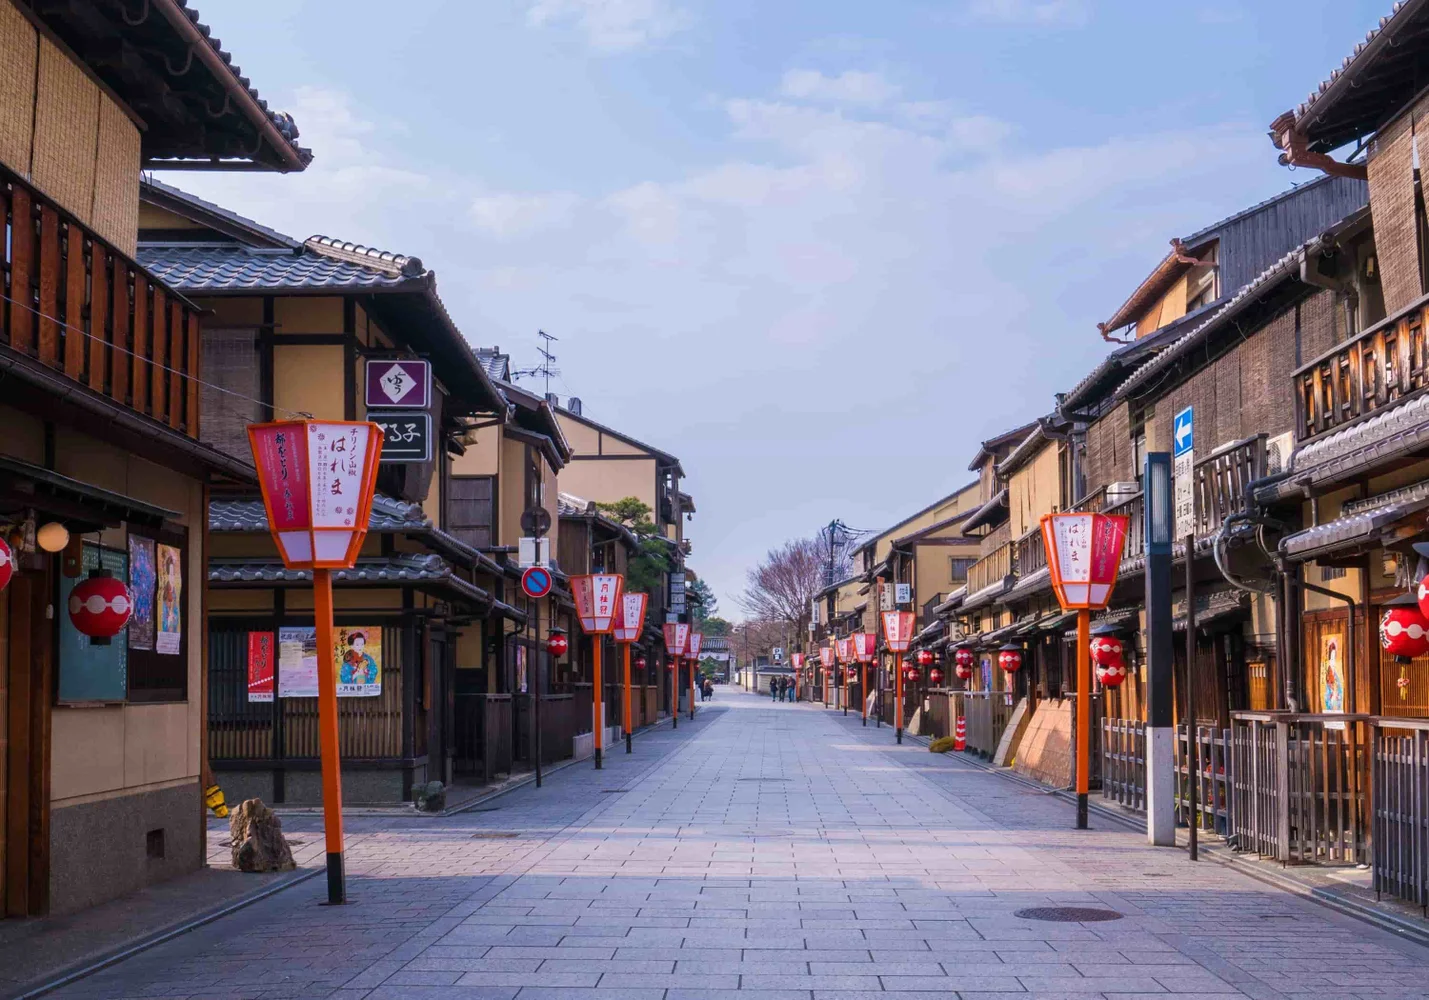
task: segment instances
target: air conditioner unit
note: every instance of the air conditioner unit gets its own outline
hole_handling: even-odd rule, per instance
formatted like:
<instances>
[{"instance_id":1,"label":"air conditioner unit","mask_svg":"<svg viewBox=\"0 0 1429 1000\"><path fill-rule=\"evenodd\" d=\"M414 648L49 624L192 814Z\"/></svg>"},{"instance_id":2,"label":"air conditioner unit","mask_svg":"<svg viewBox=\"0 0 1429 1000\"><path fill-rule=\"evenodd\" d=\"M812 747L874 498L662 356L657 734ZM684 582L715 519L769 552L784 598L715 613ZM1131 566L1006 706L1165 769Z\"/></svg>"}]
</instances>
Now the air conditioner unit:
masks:
<instances>
[{"instance_id":1,"label":"air conditioner unit","mask_svg":"<svg viewBox=\"0 0 1429 1000\"><path fill-rule=\"evenodd\" d=\"M1108 484L1106 491L1106 506L1112 506L1118 504L1140 492L1141 486L1136 481L1122 481Z\"/></svg>"},{"instance_id":2,"label":"air conditioner unit","mask_svg":"<svg viewBox=\"0 0 1429 1000\"><path fill-rule=\"evenodd\" d=\"M1289 470L1294 446L1294 439L1293 432L1288 431L1268 439L1266 446L1267 450L1266 471L1267 475L1276 475Z\"/></svg>"}]
</instances>

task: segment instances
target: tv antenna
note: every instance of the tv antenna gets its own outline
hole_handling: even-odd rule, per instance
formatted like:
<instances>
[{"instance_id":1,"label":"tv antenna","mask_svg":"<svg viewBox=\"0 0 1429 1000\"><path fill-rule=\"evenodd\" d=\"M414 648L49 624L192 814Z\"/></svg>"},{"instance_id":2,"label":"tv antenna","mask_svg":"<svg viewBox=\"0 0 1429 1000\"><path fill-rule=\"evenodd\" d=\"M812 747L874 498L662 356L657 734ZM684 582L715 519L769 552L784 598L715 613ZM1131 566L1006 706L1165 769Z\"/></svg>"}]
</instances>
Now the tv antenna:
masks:
<instances>
[{"instance_id":1,"label":"tv antenna","mask_svg":"<svg viewBox=\"0 0 1429 1000\"><path fill-rule=\"evenodd\" d=\"M548 398L550 394L550 379L561 375L561 370L555 366L557 357L552 348L554 343L560 339L541 330L537 330L539 336L545 343L537 349L543 361L539 365L529 368L513 370L511 374L513 380L531 376L540 376L544 378L544 393Z\"/></svg>"}]
</instances>

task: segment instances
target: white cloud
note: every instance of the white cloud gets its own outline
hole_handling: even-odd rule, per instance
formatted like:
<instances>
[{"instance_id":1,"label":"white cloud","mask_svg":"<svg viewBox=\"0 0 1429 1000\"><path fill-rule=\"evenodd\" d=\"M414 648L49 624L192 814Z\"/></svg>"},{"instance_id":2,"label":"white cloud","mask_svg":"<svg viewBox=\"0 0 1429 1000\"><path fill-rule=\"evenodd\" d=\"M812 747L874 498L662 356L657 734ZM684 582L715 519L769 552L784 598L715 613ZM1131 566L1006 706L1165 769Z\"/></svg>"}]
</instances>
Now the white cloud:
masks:
<instances>
[{"instance_id":1,"label":"white cloud","mask_svg":"<svg viewBox=\"0 0 1429 1000\"><path fill-rule=\"evenodd\" d=\"M972 0L967 12L976 19L1015 23L1083 25L1090 19L1090 11L1087 0Z\"/></svg>"},{"instance_id":2,"label":"white cloud","mask_svg":"<svg viewBox=\"0 0 1429 1000\"><path fill-rule=\"evenodd\" d=\"M507 239L526 236L566 221L579 202L579 197L569 192L526 194L508 192L476 195L471 201L470 212L472 220L479 230L498 239Z\"/></svg>"},{"instance_id":3,"label":"white cloud","mask_svg":"<svg viewBox=\"0 0 1429 1000\"><path fill-rule=\"evenodd\" d=\"M875 72L848 70L833 78L815 70L790 70L783 76L780 93L790 98L840 104L880 106L899 95L900 88Z\"/></svg>"},{"instance_id":4,"label":"white cloud","mask_svg":"<svg viewBox=\"0 0 1429 1000\"><path fill-rule=\"evenodd\" d=\"M691 20L689 13L671 4L668 0L530 0L527 15L528 24L538 28L559 22L574 22L584 33L591 48L600 52L613 53L633 50L660 42L689 27Z\"/></svg>"}]
</instances>

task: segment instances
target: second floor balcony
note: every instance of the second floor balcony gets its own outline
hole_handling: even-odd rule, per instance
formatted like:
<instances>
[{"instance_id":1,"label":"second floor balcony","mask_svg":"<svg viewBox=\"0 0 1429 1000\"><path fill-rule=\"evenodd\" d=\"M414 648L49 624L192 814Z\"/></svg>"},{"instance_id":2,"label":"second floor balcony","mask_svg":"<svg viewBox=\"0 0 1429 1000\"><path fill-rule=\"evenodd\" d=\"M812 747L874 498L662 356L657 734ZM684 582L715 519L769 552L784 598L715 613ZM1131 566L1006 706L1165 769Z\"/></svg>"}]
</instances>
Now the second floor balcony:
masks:
<instances>
[{"instance_id":1,"label":"second floor balcony","mask_svg":"<svg viewBox=\"0 0 1429 1000\"><path fill-rule=\"evenodd\" d=\"M1014 570L1016 547L1016 541L1005 541L995 547L969 568L966 587L969 595L976 594L997 583L1004 581Z\"/></svg>"},{"instance_id":2,"label":"second floor balcony","mask_svg":"<svg viewBox=\"0 0 1429 1000\"><path fill-rule=\"evenodd\" d=\"M126 255L116 249L12 171L0 165L0 200L8 225L7 240L0 247L0 270L7 298L0 310L0 343L73 382L196 440L199 434L199 321L197 308Z\"/></svg>"}]
</instances>

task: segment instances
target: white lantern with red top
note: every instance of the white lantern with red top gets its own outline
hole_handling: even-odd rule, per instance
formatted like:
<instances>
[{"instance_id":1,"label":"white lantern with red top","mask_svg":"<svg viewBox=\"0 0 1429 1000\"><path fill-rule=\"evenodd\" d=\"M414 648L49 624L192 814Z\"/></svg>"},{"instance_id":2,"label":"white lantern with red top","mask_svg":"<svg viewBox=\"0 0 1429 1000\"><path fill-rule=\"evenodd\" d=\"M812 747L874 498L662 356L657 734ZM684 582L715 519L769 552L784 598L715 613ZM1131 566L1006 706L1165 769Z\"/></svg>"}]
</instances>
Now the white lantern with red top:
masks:
<instances>
[{"instance_id":1,"label":"white lantern with red top","mask_svg":"<svg viewBox=\"0 0 1429 1000\"><path fill-rule=\"evenodd\" d=\"M691 627L687 624L666 623L663 627L663 634L667 655L673 658L685 655Z\"/></svg>"},{"instance_id":2,"label":"white lantern with red top","mask_svg":"<svg viewBox=\"0 0 1429 1000\"><path fill-rule=\"evenodd\" d=\"M648 600L648 594L636 592L632 593L628 592L623 594L619 606L619 612L613 627L613 638L618 643L629 644L638 641L643 630Z\"/></svg>"},{"instance_id":3,"label":"white lantern with red top","mask_svg":"<svg viewBox=\"0 0 1429 1000\"><path fill-rule=\"evenodd\" d=\"M1129 522L1128 516L1086 512L1044 514L1041 524L1052 586L1063 610L1105 608L1115 585Z\"/></svg>"},{"instance_id":4,"label":"white lantern with red top","mask_svg":"<svg viewBox=\"0 0 1429 1000\"><path fill-rule=\"evenodd\" d=\"M107 645L127 624L133 612L133 601L127 586L103 569L91 570L89 577L74 587L70 594L67 608L71 621L77 630L88 637L95 645Z\"/></svg>"},{"instance_id":5,"label":"white lantern with red top","mask_svg":"<svg viewBox=\"0 0 1429 1000\"><path fill-rule=\"evenodd\" d=\"M699 632L690 632L688 639L688 651L687 655L692 659L698 659L702 646L703 635Z\"/></svg>"},{"instance_id":6,"label":"white lantern with red top","mask_svg":"<svg viewBox=\"0 0 1429 1000\"><path fill-rule=\"evenodd\" d=\"M287 569L344 569L353 567L367 531L383 437L380 427L370 422L299 420L249 425L248 432L270 530Z\"/></svg>"},{"instance_id":7,"label":"white lantern with red top","mask_svg":"<svg viewBox=\"0 0 1429 1000\"><path fill-rule=\"evenodd\" d=\"M852 646L852 641L850 637L836 639L835 644L837 662L842 665L848 664L853 661Z\"/></svg>"},{"instance_id":8,"label":"white lantern with red top","mask_svg":"<svg viewBox=\"0 0 1429 1000\"><path fill-rule=\"evenodd\" d=\"M836 656L835 651L831 646L824 646L819 648L819 657L822 667L826 670L831 669L834 665Z\"/></svg>"},{"instance_id":9,"label":"white lantern with red top","mask_svg":"<svg viewBox=\"0 0 1429 1000\"><path fill-rule=\"evenodd\" d=\"M576 605L577 616L583 630L588 634L605 634L611 632L620 609L623 590L623 576L616 574L594 574L571 577L572 594Z\"/></svg>"},{"instance_id":10,"label":"white lantern with red top","mask_svg":"<svg viewBox=\"0 0 1429 1000\"><path fill-rule=\"evenodd\" d=\"M882 612L885 641L890 651L897 653L906 653L913 638L914 613L894 610Z\"/></svg>"},{"instance_id":11,"label":"white lantern with red top","mask_svg":"<svg viewBox=\"0 0 1429 1000\"><path fill-rule=\"evenodd\" d=\"M852 634L853 651L855 659L862 664L872 663L876 659L877 639L876 634L860 632Z\"/></svg>"}]
</instances>

